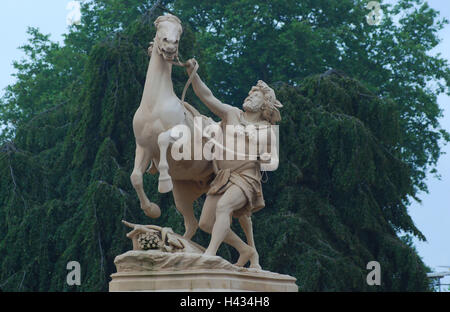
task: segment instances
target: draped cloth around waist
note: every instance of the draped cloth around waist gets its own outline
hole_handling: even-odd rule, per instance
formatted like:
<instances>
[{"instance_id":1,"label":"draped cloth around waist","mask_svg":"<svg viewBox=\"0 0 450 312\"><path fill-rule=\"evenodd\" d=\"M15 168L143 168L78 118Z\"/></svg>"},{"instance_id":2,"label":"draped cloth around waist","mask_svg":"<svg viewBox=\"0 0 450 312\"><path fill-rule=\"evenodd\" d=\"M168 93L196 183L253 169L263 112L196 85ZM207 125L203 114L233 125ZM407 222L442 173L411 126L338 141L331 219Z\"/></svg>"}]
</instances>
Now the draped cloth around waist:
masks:
<instances>
[{"instance_id":1,"label":"draped cloth around waist","mask_svg":"<svg viewBox=\"0 0 450 312\"><path fill-rule=\"evenodd\" d=\"M210 188L207 195L218 195L223 194L233 185L235 185L241 189L247 199L247 202L244 207L233 212L233 217L238 218L243 215L250 216L252 213L261 209L265 206L262 190L261 179L260 165L258 161L241 161L235 168L219 169L218 170L216 161L214 159L214 168L216 175L210 186Z\"/></svg>"}]
</instances>

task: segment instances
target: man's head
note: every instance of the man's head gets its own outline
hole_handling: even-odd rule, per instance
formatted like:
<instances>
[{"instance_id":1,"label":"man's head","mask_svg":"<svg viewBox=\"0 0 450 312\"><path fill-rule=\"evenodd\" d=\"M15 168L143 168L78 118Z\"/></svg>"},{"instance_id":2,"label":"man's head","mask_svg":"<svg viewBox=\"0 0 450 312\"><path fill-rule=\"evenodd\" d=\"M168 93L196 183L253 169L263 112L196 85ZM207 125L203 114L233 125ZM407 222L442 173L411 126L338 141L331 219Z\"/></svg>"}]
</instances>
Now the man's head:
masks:
<instances>
[{"instance_id":1,"label":"man's head","mask_svg":"<svg viewBox=\"0 0 450 312\"><path fill-rule=\"evenodd\" d=\"M250 91L248 97L244 101L243 105L243 109L247 112L256 112L261 111L262 118L273 124L280 121L281 117L278 108L282 108L282 105L276 98L274 90L261 80L259 80L256 86L253 86Z\"/></svg>"}]
</instances>

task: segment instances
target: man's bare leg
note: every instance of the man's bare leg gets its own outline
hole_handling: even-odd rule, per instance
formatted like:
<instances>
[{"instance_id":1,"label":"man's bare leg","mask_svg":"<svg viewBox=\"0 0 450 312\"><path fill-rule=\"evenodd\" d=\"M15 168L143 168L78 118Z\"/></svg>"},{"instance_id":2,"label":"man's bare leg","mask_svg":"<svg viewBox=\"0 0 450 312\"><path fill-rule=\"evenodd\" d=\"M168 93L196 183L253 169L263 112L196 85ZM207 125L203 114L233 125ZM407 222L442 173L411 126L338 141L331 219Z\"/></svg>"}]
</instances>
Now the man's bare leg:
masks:
<instances>
[{"instance_id":1,"label":"man's bare leg","mask_svg":"<svg viewBox=\"0 0 450 312\"><path fill-rule=\"evenodd\" d=\"M214 224L216 219L216 211L217 203L221 196L219 195L209 195L206 200L203 207L202 212L199 223L200 228L204 231L211 234L213 229ZM230 229L229 233L225 237L224 242L230 245L236 249L239 253L247 251L248 245L237 235ZM230 218L230 224L231 222L231 216Z\"/></svg>"},{"instance_id":2,"label":"man's bare leg","mask_svg":"<svg viewBox=\"0 0 450 312\"><path fill-rule=\"evenodd\" d=\"M254 258L253 256L253 261L251 261L250 268L262 269L259 263L259 255L256 250L253 233L253 228L252 224L251 217L246 215L242 215L244 216L239 217L239 222L245 234L247 239L247 243L249 246L254 248L256 252L256 256ZM240 266L244 266L248 260L247 260L241 255L235 265ZM243 262L246 261L245 263Z\"/></svg>"},{"instance_id":3,"label":"man's bare leg","mask_svg":"<svg viewBox=\"0 0 450 312\"><path fill-rule=\"evenodd\" d=\"M211 233L212 235L210 243L204 255L215 256L220 245L224 241L237 249L240 254L241 262L247 263L249 260L253 263L257 262L255 258L257 255L256 250L252 247L246 244L230 229L231 221L231 214L236 210L240 209L247 203L247 199L242 191L239 187L233 185L223 194L217 202L214 225ZM200 225L205 225L201 218Z\"/></svg>"}]
</instances>

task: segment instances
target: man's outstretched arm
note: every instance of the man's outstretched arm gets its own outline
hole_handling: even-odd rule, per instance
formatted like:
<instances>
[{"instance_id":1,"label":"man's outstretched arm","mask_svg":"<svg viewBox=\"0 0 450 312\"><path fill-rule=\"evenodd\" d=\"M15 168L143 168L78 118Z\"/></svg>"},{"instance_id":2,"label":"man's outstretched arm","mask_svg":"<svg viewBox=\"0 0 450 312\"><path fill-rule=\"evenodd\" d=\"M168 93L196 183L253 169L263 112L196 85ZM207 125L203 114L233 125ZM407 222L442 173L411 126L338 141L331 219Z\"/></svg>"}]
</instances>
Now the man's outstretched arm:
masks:
<instances>
[{"instance_id":1,"label":"man's outstretched arm","mask_svg":"<svg viewBox=\"0 0 450 312\"><path fill-rule=\"evenodd\" d=\"M227 113L231 111L233 108L232 106L223 103L214 96L210 90L202 80L196 72L192 80L192 85L195 93L206 106L217 116L222 119L226 118ZM191 59L186 62L186 69L189 75L191 74L196 64L196 59Z\"/></svg>"}]
</instances>

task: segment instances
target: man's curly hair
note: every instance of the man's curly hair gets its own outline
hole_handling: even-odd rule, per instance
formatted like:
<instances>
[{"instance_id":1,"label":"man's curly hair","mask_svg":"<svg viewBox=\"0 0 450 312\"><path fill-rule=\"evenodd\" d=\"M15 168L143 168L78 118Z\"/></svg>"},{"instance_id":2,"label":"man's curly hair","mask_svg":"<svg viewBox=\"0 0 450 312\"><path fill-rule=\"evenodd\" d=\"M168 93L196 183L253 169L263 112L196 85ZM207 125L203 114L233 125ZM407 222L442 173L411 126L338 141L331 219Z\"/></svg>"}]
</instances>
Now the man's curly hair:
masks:
<instances>
[{"instance_id":1,"label":"man's curly hair","mask_svg":"<svg viewBox=\"0 0 450 312\"><path fill-rule=\"evenodd\" d=\"M274 124L281 121L281 116L278 108L284 107L276 98L274 90L267 85L263 80L259 80L256 85L256 86L252 87L251 92L255 91L259 91L263 93L264 101L262 108L263 112L262 113L263 118L271 124Z\"/></svg>"}]
</instances>

